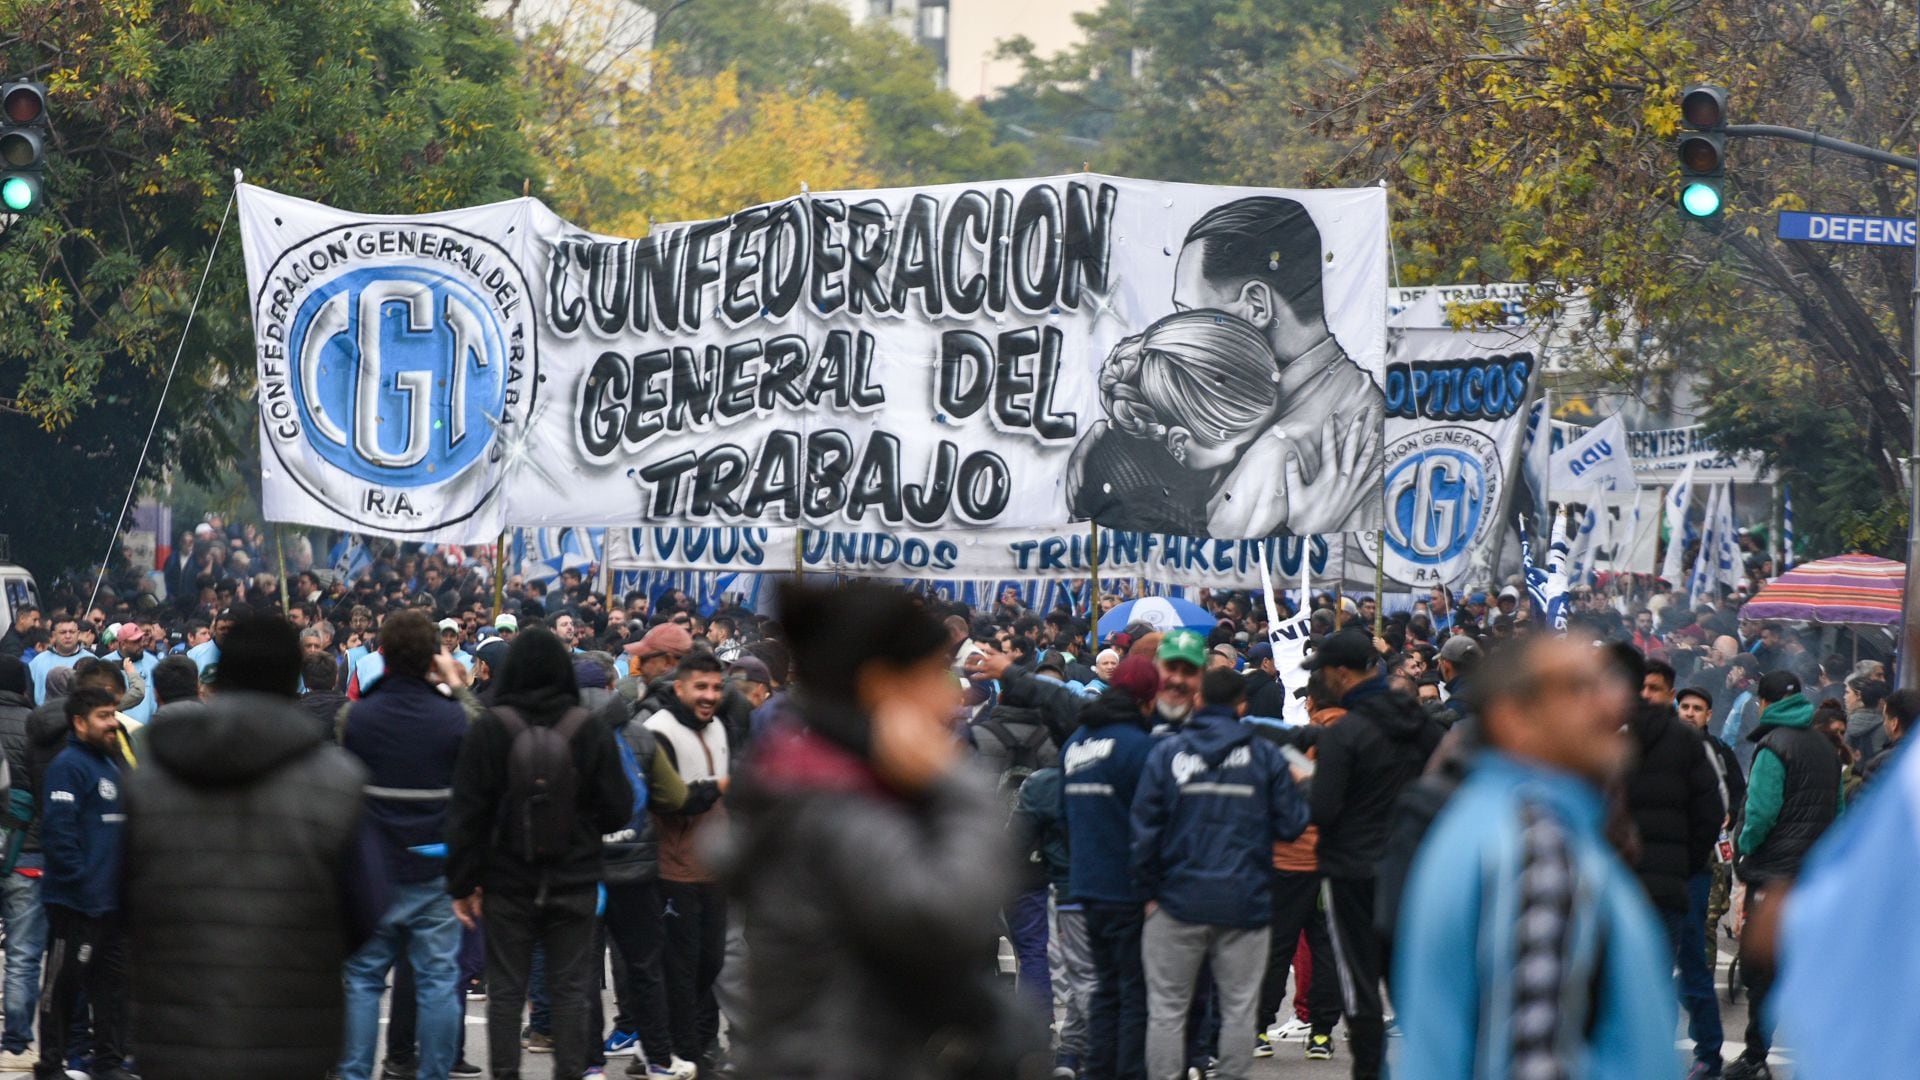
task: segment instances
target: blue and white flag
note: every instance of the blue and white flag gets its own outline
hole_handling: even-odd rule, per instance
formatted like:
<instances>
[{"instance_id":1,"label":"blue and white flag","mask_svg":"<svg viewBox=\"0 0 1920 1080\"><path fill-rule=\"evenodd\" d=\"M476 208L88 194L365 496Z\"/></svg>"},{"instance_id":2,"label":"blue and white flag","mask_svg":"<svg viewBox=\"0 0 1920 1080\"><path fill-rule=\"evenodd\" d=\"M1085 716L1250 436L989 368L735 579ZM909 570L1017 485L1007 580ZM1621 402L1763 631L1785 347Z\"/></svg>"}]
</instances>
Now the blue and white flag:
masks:
<instances>
[{"instance_id":1,"label":"blue and white flag","mask_svg":"<svg viewBox=\"0 0 1920 1080\"><path fill-rule=\"evenodd\" d=\"M1703 530L1688 582L1689 608L1696 607L1702 597L1712 595L1717 577L1716 548L1718 541L1717 533L1722 509L1723 487L1716 485L1711 490L1702 526Z\"/></svg>"},{"instance_id":2,"label":"blue and white flag","mask_svg":"<svg viewBox=\"0 0 1920 1080\"><path fill-rule=\"evenodd\" d=\"M1745 578L1744 560L1739 544L1739 535L1734 516L1734 491L1730 483L1725 489L1715 524L1715 580L1729 589L1737 589Z\"/></svg>"},{"instance_id":3,"label":"blue and white flag","mask_svg":"<svg viewBox=\"0 0 1920 1080\"><path fill-rule=\"evenodd\" d=\"M1533 406L1525 436L1524 471L1533 493L1538 512L1544 513L1548 504L1548 483L1552 453L1551 440L1552 425L1549 392L1543 392Z\"/></svg>"},{"instance_id":4,"label":"blue and white flag","mask_svg":"<svg viewBox=\"0 0 1920 1080\"><path fill-rule=\"evenodd\" d=\"M1566 514L1554 514L1543 591L1545 616L1548 624L1554 631L1565 631L1568 622L1570 542L1567 532Z\"/></svg>"},{"instance_id":5,"label":"blue and white flag","mask_svg":"<svg viewBox=\"0 0 1920 1080\"><path fill-rule=\"evenodd\" d=\"M1544 619L1548 600L1546 590L1548 578L1546 571L1536 565L1533 557L1530 533L1524 516L1520 516L1516 522L1519 536L1520 556L1527 593L1536 617Z\"/></svg>"},{"instance_id":6,"label":"blue and white flag","mask_svg":"<svg viewBox=\"0 0 1920 1080\"><path fill-rule=\"evenodd\" d=\"M1693 461L1687 461L1685 473L1680 473L1680 480L1667 490L1667 559L1661 560L1661 577L1667 578L1668 584L1680 584L1680 564L1686 557L1686 512L1693 502Z\"/></svg>"},{"instance_id":7,"label":"blue and white flag","mask_svg":"<svg viewBox=\"0 0 1920 1080\"><path fill-rule=\"evenodd\" d=\"M1564 501L1572 491L1632 491L1638 482L1633 471L1628 436L1620 416L1615 414L1586 431L1581 437L1551 455L1548 484Z\"/></svg>"}]
</instances>

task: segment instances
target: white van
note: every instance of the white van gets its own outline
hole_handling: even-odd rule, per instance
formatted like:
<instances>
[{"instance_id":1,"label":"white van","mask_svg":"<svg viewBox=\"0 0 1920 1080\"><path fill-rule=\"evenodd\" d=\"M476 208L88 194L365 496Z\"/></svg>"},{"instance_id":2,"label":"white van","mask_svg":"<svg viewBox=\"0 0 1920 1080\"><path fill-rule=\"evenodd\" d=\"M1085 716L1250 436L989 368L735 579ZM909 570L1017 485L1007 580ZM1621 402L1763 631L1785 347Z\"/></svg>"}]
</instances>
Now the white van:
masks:
<instances>
[{"instance_id":1,"label":"white van","mask_svg":"<svg viewBox=\"0 0 1920 1080\"><path fill-rule=\"evenodd\" d=\"M14 564L0 563L0 635L12 627L16 611L25 606L40 608L42 604L37 584L31 573L24 568Z\"/></svg>"}]
</instances>

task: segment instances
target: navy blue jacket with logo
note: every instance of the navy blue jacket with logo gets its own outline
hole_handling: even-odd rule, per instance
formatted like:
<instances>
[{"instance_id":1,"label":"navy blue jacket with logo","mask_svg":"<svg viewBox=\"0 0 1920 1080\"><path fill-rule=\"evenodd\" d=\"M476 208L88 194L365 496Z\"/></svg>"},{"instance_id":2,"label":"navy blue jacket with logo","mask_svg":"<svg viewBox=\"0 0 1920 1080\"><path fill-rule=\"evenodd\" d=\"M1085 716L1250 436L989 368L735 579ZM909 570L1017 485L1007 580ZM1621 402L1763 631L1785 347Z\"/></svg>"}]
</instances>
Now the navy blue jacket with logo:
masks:
<instances>
[{"instance_id":1,"label":"navy blue jacket with logo","mask_svg":"<svg viewBox=\"0 0 1920 1080\"><path fill-rule=\"evenodd\" d=\"M1142 770L1155 741L1147 731L1139 708L1124 689L1109 689L1083 709L1081 724L1062 749L1063 801L1068 834L1070 897L1079 902L1138 904L1146 899L1130 877L1130 812Z\"/></svg>"},{"instance_id":2,"label":"navy blue jacket with logo","mask_svg":"<svg viewBox=\"0 0 1920 1080\"><path fill-rule=\"evenodd\" d=\"M1308 806L1294 786L1286 760L1275 743L1256 737L1253 727L1222 706L1200 709L1181 730L1161 740L1150 753L1132 805L1132 874L1145 893L1180 922L1253 930L1271 922L1272 851L1274 842L1298 839L1310 820Z\"/></svg>"},{"instance_id":3,"label":"navy blue jacket with logo","mask_svg":"<svg viewBox=\"0 0 1920 1080\"><path fill-rule=\"evenodd\" d=\"M118 910L120 847L124 816L120 794L120 770L110 756L70 735L66 746L49 766L42 779L42 844L46 858L41 894L45 904L59 905L94 917Z\"/></svg>"}]
</instances>

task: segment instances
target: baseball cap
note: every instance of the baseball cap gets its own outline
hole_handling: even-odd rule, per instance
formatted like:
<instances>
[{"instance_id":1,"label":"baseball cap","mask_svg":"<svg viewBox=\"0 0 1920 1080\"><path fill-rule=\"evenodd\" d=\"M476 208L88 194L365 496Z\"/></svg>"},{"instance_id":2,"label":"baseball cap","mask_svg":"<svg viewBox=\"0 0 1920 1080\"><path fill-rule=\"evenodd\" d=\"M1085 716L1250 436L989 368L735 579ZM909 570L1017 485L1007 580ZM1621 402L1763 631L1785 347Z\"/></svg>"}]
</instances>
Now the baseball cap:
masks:
<instances>
[{"instance_id":1,"label":"baseball cap","mask_svg":"<svg viewBox=\"0 0 1920 1080\"><path fill-rule=\"evenodd\" d=\"M444 618L437 623L437 626L440 631L452 631L457 633L462 630L462 626L460 622L452 618Z\"/></svg>"},{"instance_id":2,"label":"baseball cap","mask_svg":"<svg viewBox=\"0 0 1920 1080\"><path fill-rule=\"evenodd\" d=\"M1197 668L1204 668L1207 658L1207 649L1204 637L1197 631L1186 628L1178 628L1164 634L1156 652L1156 659L1161 662L1178 661L1187 663Z\"/></svg>"},{"instance_id":3,"label":"baseball cap","mask_svg":"<svg viewBox=\"0 0 1920 1080\"><path fill-rule=\"evenodd\" d=\"M1487 594L1483 591L1475 591L1468 598L1469 604L1484 605L1488 599Z\"/></svg>"},{"instance_id":4,"label":"baseball cap","mask_svg":"<svg viewBox=\"0 0 1920 1080\"><path fill-rule=\"evenodd\" d=\"M1481 650L1478 644L1470 637L1463 635L1455 635L1447 640L1440 649L1438 657L1451 663L1457 663L1468 656L1478 656Z\"/></svg>"},{"instance_id":5,"label":"baseball cap","mask_svg":"<svg viewBox=\"0 0 1920 1080\"><path fill-rule=\"evenodd\" d=\"M693 645L692 636L685 626L669 622L654 626L639 641L630 643L624 648L627 653L639 659L664 654L682 656L692 651Z\"/></svg>"},{"instance_id":6,"label":"baseball cap","mask_svg":"<svg viewBox=\"0 0 1920 1080\"><path fill-rule=\"evenodd\" d=\"M504 662L510 646L504 640L493 639L480 646L475 653L476 663L485 663L496 673Z\"/></svg>"},{"instance_id":7,"label":"baseball cap","mask_svg":"<svg viewBox=\"0 0 1920 1080\"><path fill-rule=\"evenodd\" d=\"M1309 671L1329 667L1337 667L1360 671L1368 670L1380 659L1367 634L1350 630L1330 635L1321 641L1316 649L1307 658L1301 667Z\"/></svg>"},{"instance_id":8,"label":"baseball cap","mask_svg":"<svg viewBox=\"0 0 1920 1080\"><path fill-rule=\"evenodd\" d=\"M1154 699L1159 690L1160 682L1158 671L1154 663L1142 656L1124 658L1116 668L1109 682L1110 686L1124 691L1138 704L1143 704Z\"/></svg>"},{"instance_id":9,"label":"baseball cap","mask_svg":"<svg viewBox=\"0 0 1920 1080\"><path fill-rule=\"evenodd\" d=\"M121 625L114 640L122 644L143 644L146 636L144 630L138 623L128 622Z\"/></svg>"},{"instance_id":10,"label":"baseball cap","mask_svg":"<svg viewBox=\"0 0 1920 1080\"><path fill-rule=\"evenodd\" d=\"M1262 641L1254 644L1248 649L1247 658L1250 664L1257 664L1273 657L1273 648L1269 642Z\"/></svg>"},{"instance_id":11,"label":"baseball cap","mask_svg":"<svg viewBox=\"0 0 1920 1080\"><path fill-rule=\"evenodd\" d=\"M1050 670L1064 675L1067 665L1065 657L1059 651L1049 650L1040 654L1035 666L1035 672Z\"/></svg>"},{"instance_id":12,"label":"baseball cap","mask_svg":"<svg viewBox=\"0 0 1920 1080\"><path fill-rule=\"evenodd\" d=\"M737 676L744 681L771 686L770 670L764 662L757 657L743 656L729 668L729 674Z\"/></svg>"},{"instance_id":13,"label":"baseball cap","mask_svg":"<svg viewBox=\"0 0 1920 1080\"><path fill-rule=\"evenodd\" d=\"M496 618L495 625L496 630L514 632L518 627L518 620L513 614L503 613Z\"/></svg>"},{"instance_id":14,"label":"baseball cap","mask_svg":"<svg viewBox=\"0 0 1920 1080\"><path fill-rule=\"evenodd\" d=\"M1787 697L1802 692L1802 683L1798 675L1790 671L1781 670L1766 674L1759 682L1757 692L1762 701L1769 704L1778 702Z\"/></svg>"}]
</instances>

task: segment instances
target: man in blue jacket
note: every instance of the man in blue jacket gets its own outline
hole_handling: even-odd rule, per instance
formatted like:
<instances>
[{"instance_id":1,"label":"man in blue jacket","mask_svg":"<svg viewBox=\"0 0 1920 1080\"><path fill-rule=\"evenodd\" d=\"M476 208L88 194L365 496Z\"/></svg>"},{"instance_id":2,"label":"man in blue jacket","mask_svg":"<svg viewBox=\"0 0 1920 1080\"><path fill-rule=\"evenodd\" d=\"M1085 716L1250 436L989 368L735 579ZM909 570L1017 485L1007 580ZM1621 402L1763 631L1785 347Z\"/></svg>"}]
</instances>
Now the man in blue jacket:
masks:
<instances>
[{"instance_id":1,"label":"man in blue jacket","mask_svg":"<svg viewBox=\"0 0 1920 1080\"><path fill-rule=\"evenodd\" d=\"M1222 1030L1236 1035L1221 1042L1217 1075L1222 1080L1245 1080L1252 1068L1252 1042L1236 1036L1254 1030L1269 944L1273 843L1297 839L1308 825L1309 809L1295 787L1282 751L1238 717L1247 690L1244 680L1231 669L1215 669L1201 678L1201 707L1178 732L1162 740L1150 753L1135 797L1131 818L1133 874L1150 901L1141 945L1148 995L1147 1068L1152 1080L1178 1077L1186 1056L1186 1024L1201 964L1211 961Z\"/></svg>"},{"instance_id":2,"label":"man in blue jacket","mask_svg":"<svg viewBox=\"0 0 1920 1080\"><path fill-rule=\"evenodd\" d=\"M1394 1069L1395 1080L1471 1080L1482 1077L1580 1076L1595 1080L1631 1080L1675 1074L1676 1003L1671 949L1640 884L1607 843L1602 787L1630 760L1630 738L1622 730L1633 697L1626 675L1606 663L1607 653L1563 638L1539 638L1515 648L1480 669L1476 708L1486 749L1475 756L1468 776L1433 823L1413 860L1401 908L1392 983L1402 1041Z\"/></svg>"},{"instance_id":3,"label":"man in blue jacket","mask_svg":"<svg viewBox=\"0 0 1920 1080\"><path fill-rule=\"evenodd\" d=\"M42 842L45 860L42 895L51 932L40 1009L40 1058L34 1069L35 1080L62 1080L66 1075L67 1038L77 997L84 985L93 1018L93 1055L89 1074L97 1080L133 1080L124 1067L126 1049L128 952L119 910L119 853L124 818L120 798L120 771L115 758L118 723L116 694L98 687L81 687L66 698L64 709L70 728L67 745L49 766L42 780Z\"/></svg>"},{"instance_id":4,"label":"man in blue jacket","mask_svg":"<svg viewBox=\"0 0 1920 1080\"><path fill-rule=\"evenodd\" d=\"M1080 1075L1087 1080L1145 1080L1146 989L1140 960L1144 897L1130 873L1130 813L1141 772L1155 743L1147 728L1160 685L1155 663L1143 656L1127 658L1111 671L1109 688L1085 708L1078 728L1062 750L1064 812L1068 828L1069 894L1082 904L1097 981L1087 1009L1087 1042Z\"/></svg>"},{"instance_id":5,"label":"man in blue jacket","mask_svg":"<svg viewBox=\"0 0 1920 1080\"><path fill-rule=\"evenodd\" d=\"M446 821L454 770L468 725L462 706L431 683L428 678L464 681L460 668L447 657L435 675L435 659L442 656L437 630L419 608L392 614L381 627L380 648L385 674L347 713L342 743L372 774L366 791L368 816L375 825L395 888L393 899L373 939L348 959L344 969L347 992L346 1028L340 1073L344 1080L369 1080L379 1028L379 1006L391 967L403 951L412 966L417 997L418 1077L422 1080L446 1080L463 1036L461 996L457 984L461 931L445 886Z\"/></svg>"}]
</instances>

